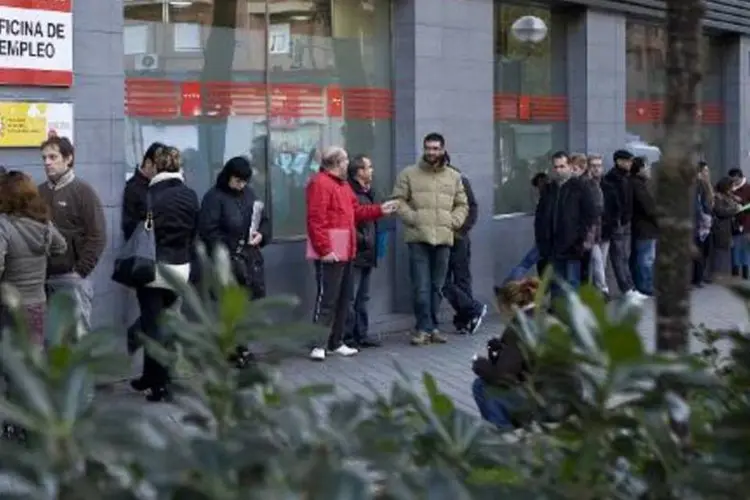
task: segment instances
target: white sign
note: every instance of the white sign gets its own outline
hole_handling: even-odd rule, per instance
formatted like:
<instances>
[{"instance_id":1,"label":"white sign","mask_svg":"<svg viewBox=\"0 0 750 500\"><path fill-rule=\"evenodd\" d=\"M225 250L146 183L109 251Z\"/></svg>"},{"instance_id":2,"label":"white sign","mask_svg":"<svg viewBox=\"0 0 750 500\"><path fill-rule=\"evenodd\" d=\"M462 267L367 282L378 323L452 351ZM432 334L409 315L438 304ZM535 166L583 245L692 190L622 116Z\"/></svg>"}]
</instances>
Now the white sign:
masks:
<instances>
[{"instance_id":1,"label":"white sign","mask_svg":"<svg viewBox=\"0 0 750 500\"><path fill-rule=\"evenodd\" d=\"M73 59L72 40L73 32L70 0L50 0L36 4L36 9L7 7L18 3L13 0L0 0L0 84L11 85L50 86L70 86L72 82Z\"/></svg>"},{"instance_id":2,"label":"white sign","mask_svg":"<svg viewBox=\"0 0 750 500\"><path fill-rule=\"evenodd\" d=\"M290 24L273 24L269 26L268 50L270 54L276 55L289 54L291 50L291 41Z\"/></svg>"}]
</instances>

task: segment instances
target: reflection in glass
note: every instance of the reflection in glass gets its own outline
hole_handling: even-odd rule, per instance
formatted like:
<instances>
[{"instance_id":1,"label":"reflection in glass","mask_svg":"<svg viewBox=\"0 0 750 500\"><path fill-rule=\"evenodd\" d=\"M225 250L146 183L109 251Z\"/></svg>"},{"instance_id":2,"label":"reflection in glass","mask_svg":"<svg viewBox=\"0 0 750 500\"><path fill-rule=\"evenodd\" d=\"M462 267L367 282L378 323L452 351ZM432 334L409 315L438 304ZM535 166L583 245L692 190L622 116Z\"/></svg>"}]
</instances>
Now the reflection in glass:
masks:
<instances>
[{"instance_id":1,"label":"reflection in glass","mask_svg":"<svg viewBox=\"0 0 750 500\"><path fill-rule=\"evenodd\" d=\"M565 22L547 8L504 4L495 5L496 24L495 71L495 205L495 214L526 212L533 210L533 190L529 182L534 174L548 168L550 155L555 151L565 149L567 142L567 110ZM527 43L517 40L511 32L511 26L517 19L528 15L537 17L545 23L549 31L546 37L538 43Z\"/></svg>"},{"instance_id":2,"label":"reflection in glass","mask_svg":"<svg viewBox=\"0 0 750 500\"><path fill-rule=\"evenodd\" d=\"M626 113L628 133L639 137L644 142L658 146L663 142L663 122L664 102L666 95L666 61L667 35L664 27L635 22L628 22L626 34L627 60L627 100ZM723 83L724 51L723 42L720 38L704 35L702 40L701 53L703 75L700 87L701 104L700 115L702 120L700 136L701 144L701 155L708 163L714 177L724 175L727 168L723 163L724 110L723 99Z\"/></svg>"},{"instance_id":3,"label":"reflection in glass","mask_svg":"<svg viewBox=\"0 0 750 500\"><path fill-rule=\"evenodd\" d=\"M224 162L235 155L249 156L255 172L253 182L257 193L271 203L271 217L275 237L296 237L305 234L304 187L310 175L317 170L320 147L330 144L343 144L353 154L370 154L379 174L376 188L389 189L391 182L390 6L388 0L239 0L170 2L166 0L125 0L126 142L128 172L136 165L150 141L161 140L183 149L187 182L201 194L210 187Z\"/></svg>"}]
</instances>

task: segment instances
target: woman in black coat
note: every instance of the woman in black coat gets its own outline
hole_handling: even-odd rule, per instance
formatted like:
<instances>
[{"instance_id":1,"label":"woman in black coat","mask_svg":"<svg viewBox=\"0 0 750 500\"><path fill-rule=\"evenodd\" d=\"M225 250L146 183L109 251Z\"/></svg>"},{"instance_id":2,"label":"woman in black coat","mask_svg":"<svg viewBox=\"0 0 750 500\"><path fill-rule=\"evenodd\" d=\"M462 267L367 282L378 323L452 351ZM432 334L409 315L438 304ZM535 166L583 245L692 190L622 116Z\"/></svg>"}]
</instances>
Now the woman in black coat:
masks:
<instances>
[{"instance_id":1,"label":"woman in black coat","mask_svg":"<svg viewBox=\"0 0 750 500\"><path fill-rule=\"evenodd\" d=\"M206 193L201 204L198 228L199 237L210 253L220 244L225 246L230 253L234 274L238 283L247 288L253 301L266 296L263 256L260 249L270 242L271 238L270 224L264 210L255 193L249 184L252 178L252 170L249 160L243 157L234 157L225 164L217 179L215 186ZM252 357L246 348L238 347L237 354L233 358L241 367ZM261 210L258 228L251 232L253 213L257 210Z\"/></svg>"},{"instance_id":2,"label":"woman in black coat","mask_svg":"<svg viewBox=\"0 0 750 500\"><path fill-rule=\"evenodd\" d=\"M147 194L150 205L156 249L156 259L159 266L169 270L174 278L187 282L190 274L191 260L191 251L196 233L199 204L197 194L184 184L180 153L176 148L165 146L158 149L154 156L155 175L148 181ZM154 281L136 290L141 316L141 326L145 335L156 341L163 342L164 338L159 319L165 311L175 306L179 295L158 268ZM130 382L135 390L147 392L147 400L157 402L169 398L168 386L170 381L168 369L146 351L144 357L142 376ZM137 225L123 225L124 237L130 238Z\"/></svg>"}]
</instances>

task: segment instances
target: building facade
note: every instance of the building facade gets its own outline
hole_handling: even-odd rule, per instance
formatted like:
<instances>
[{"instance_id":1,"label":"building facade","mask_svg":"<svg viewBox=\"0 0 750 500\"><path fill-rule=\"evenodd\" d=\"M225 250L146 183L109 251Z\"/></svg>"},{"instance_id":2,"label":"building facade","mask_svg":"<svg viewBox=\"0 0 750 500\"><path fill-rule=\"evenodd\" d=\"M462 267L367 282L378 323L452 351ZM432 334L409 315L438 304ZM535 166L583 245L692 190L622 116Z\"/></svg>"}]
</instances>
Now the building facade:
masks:
<instances>
[{"instance_id":1,"label":"building facade","mask_svg":"<svg viewBox=\"0 0 750 500\"><path fill-rule=\"evenodd\" d=\"M657 0L597 0L520 2L493 0L102 0L73 1L72 85L47 86L10 82L0 87L0 101L72 103L77 173L96 187L108 213L109 248L95 273L97 322L124 325L128 313L127 291L110 282L113 256L120 242L119 222L122 188L149 143L158 139L182 149L188 182L202 195L226 160L238 154L250 157L255 170L253 185L266 201L275 239L265 251L269 291L301 296L300 315L308 309L314 294L312 269L305 259L304 185L317 167L320 147L342 143L350 152L368 154L374 162L377 190L387 195L398 171L418 158L422 135L435 130L445 134L453 161L471 178L480 207L480 219L472 237L476 294L489 301L492 286L532 245L531 220L533 197L529 181L535 172L547 168L549 153L561 149L610 155L617 148L639 143L658 152L665 87L664 1ZM704 78L701 87L702 153L716 175L736 165L750 171L750 0L708 0L703 44ZM386 330L411 308L408 268L398 222L387 220L388 250L374 277L370 298L374 321ZM2 148L2 164L43 177L38 151L32 147ZM511 30L514 21L529 14L542 20L548 31L538 42L520 42ZM28 0L0 0L0 8L33 7ZM7 60L0 39L0 62Z\"/></svg>"}]
</instances>

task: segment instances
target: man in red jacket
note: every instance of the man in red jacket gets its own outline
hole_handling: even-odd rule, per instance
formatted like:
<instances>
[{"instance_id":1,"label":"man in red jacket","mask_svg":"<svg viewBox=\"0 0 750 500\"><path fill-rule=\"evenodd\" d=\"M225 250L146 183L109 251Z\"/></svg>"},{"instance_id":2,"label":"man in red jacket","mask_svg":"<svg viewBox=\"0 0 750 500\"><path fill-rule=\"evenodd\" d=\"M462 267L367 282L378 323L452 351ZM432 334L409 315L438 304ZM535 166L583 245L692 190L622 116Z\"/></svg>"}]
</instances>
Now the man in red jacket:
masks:
<instances>
[{"instance_id":1,"label":"man in red jacket","mask_svg":"<svg viewBox=\"0 0 750 500\"><path fill-rule=\"evenodd\" d=\"M323 153L321 159L321 170L311 178L306 189L308 248L308 257L314 260L317 289L313 321L329 329L327 338L316 340L310 354L311 359L321 361L325 359L326 350L345 356L353 356L358 350L347 346L342 342L348 314L352 283L351 262L356 254L356 222L374 220L396 211L399 202L391 201L380 204L360 205L346 178L349 161L346 151L340 147L329 147Z\"/></svg>"}]
</instances>

